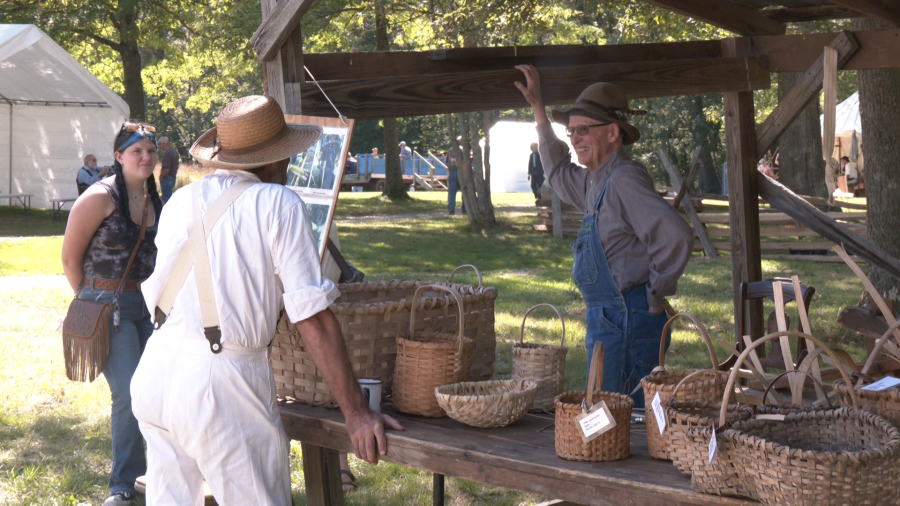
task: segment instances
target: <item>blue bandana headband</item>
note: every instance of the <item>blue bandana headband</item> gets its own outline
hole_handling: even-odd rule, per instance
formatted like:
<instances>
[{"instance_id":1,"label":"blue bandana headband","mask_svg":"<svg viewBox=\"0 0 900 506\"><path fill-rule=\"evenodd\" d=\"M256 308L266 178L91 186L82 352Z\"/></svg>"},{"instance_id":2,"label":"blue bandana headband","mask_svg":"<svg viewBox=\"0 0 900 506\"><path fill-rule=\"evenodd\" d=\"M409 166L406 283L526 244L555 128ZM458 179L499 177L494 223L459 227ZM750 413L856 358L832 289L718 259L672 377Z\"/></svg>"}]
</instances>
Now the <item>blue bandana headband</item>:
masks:
<instances>
[{"instance_id":1,"label":"blue bandana headband","mask_svg":"<svg viewBox=\"0 0 900 506\"><path fill-rule=\"evenodd\" d=\"M154 133L146 131L144 128L140 128L132 134L130 138L119 147L118 151L122 152L129 147L134 144L141 140L146 139L152 142L154 146L158 146L156 138Z\"/></svg>"}]
</instances>

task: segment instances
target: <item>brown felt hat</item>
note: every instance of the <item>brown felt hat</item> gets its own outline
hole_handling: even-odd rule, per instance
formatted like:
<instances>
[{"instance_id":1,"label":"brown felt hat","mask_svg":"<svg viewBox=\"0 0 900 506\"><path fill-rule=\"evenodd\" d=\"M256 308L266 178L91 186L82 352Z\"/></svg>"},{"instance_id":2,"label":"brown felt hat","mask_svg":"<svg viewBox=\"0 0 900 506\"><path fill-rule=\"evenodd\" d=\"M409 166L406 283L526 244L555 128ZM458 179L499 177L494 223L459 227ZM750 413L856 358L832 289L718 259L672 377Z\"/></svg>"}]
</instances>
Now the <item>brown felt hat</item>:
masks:
<instances>
[{"instance_id":1,"label":"brown felt hat","mask_svg":"<svg viewBox=\"0 0 900 506\"><path fill-rule=\"evenodd\" d=\"M191 147L190 154L204 167L227 169L244 169L262 166L289 158L306 150L318 140L322 133L321 126L309 124L299 125L287 125L281 108L275 100L265 96L248 96L236 100L228 104L218 115L217 126L203 133Z\"/></svg>"},{"instance_id":2,"label":"brown felt hat","mask_svg":"<svg viewBox=\"0 0 900 506\"><path fill-rule=\"evenodd\" d=\"M583 116L607 123L614 123L620 126L623 134L623 145L629 145L640 139L640 133L629 121L630 115L644 115L646 111L631 110L628 106L628 102L622 90L617 85L601 82L588 86L579 96L574 104L558 110L550 111L553 121L568 126L570 115Z\"/></svg>"}]
</instances>

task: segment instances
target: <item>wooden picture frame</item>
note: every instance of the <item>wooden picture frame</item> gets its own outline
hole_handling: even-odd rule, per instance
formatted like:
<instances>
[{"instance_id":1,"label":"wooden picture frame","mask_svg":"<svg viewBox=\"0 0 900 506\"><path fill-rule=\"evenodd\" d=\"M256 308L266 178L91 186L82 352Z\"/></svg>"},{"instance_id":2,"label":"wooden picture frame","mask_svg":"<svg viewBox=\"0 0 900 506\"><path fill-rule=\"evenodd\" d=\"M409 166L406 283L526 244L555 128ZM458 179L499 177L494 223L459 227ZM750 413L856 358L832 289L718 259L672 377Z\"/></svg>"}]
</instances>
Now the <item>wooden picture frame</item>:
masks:
<instances>
[{"instance_id":1,"label":"wooden picture frame","mask_svg":"<svg viewBox=\"0 0 900 506\"><path fill-rule=\"evenodd\" d=\"M315 124L323 127L323 135L315 144L305 151L293 156L287 170L286 186L303 199L316 237L321 261L326 249L326 240L330 232L354 126L355 120L301 115L285 115L285 120L288 125Z\"/></svg>"}]
</instances>

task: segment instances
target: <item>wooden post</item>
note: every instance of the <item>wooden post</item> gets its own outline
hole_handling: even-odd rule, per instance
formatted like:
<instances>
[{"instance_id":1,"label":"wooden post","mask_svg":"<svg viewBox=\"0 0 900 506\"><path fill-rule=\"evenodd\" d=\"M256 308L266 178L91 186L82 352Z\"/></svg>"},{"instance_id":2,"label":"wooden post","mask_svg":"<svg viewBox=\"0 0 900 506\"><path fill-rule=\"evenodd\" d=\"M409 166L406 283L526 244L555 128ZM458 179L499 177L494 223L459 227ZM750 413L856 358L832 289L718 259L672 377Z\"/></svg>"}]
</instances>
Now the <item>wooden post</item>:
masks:
<instances>
[{"instance_id":1,"label":"wooden post","mask_svg":"<svg viewBox=\"0 0 900 506\"><path fill-rule=\"evenodd\" d=\"M441 474L435 473L433 475L433 506L444 506L445 500L444 496L445 488L445 476Z\"/></svg>"},{"instance_id":2,"label":"wooden post","mask_svg":"<svg viewBox=\"0 0 900 506\"><path fill-rule=\"evenodd\" d=\"M563 237L563 225L561 204L561 200L557 193L552 188L550 189L551 197L552 232L555 238L560 239Z\"/></svg>"},{"instance_id":3,"label":"wooden post","mask_svg":"<svg viewBox=\"0 0 900 506\"><path fill-rule=\"evenodd\" d=\"M685 209L694 230L703 247L706 254L709 259L717 259L718 256L712 243L706 233L703 223L701 223L693 203L689 190L686 190L686 197L681 202L681 206ZM678 170L674 167L665 152L664 148L659 148L658 153L676 191L680 194L683 187L681 177ZM699 165L699 156L701 148L699 146L694 153L692 164L692 168Z\"/></svg>"},{"instance_id":4,"label":"wooden post","mask_svg":"<svg viewBox=\"0 0 900 506\"><path fill-rule=\"evenodd\" d=\"M340 475L340 467L338 451L302 442L301 446L303 466L305 481L307 503L312 506L339 506L344 504L344 500Z\"/></svg>"},{"instance_id":5,"label":"wooden post","mask_svg":"<svg viewBox=\"0 0 900 506\"><path fill-rule=\"evenodd\" d=\"M281 52L279 51L272 60L262 62L263 66L264 90L266 94L276 100L279 104L283 111L287 112L285 100L285 82L281 60ZM262 18L264 21L276 7L276 0L261 0Z\"/></svg>"},{"instance_id":6,"label":"wooden post","mask_svg":"<svg viewBox=\"0 0 900 506\"><path fill-rule=\"evenodd\" d=\"M752 92L725 92L724 103L729 193L729 203L733 292L733 299L735 307L735 342L740 344L742 335L749 334L753 339L763 335L763 321L762 300L755 300L749 303L748 313L749 330L737 328L737 316L740 297L739 291L741 282L760 281L762 277L761 264L758 193L756 176L758 158L753 96ZM723 43L723 54L730 57L748 53L749 49L748 39L725 39Z\"/></svg>"}]
</instances>

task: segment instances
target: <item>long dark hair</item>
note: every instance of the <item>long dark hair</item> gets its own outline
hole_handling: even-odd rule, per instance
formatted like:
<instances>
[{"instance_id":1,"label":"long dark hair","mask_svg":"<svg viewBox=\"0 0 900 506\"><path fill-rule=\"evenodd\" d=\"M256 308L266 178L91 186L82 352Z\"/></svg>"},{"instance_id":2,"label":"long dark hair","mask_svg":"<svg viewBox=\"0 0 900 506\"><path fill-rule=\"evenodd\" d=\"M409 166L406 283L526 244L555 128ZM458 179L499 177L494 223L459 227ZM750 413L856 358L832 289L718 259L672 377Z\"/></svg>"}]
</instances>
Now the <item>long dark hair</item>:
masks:
<instances>
[{"instance_id":1,"label":"long dark hair","mask_svg":"<svg viewBox=\"0 0 900 506\"><path fill-rule=\"evenodd\" d=\"M118 160L114 160L113 167L117 199L115 203L120 218L124 223L127 234L127 242L133 247L139 235L140 227L131 218L129 206L129 199L122 166ZM157 188L154 175L152 174L146 179L148 194L154 209L157 224L161 213L162 203ZM114 151L120 153L124 151L121 147L134 134L123 127L114 140Z\"/></svg>"}]
</instances>

